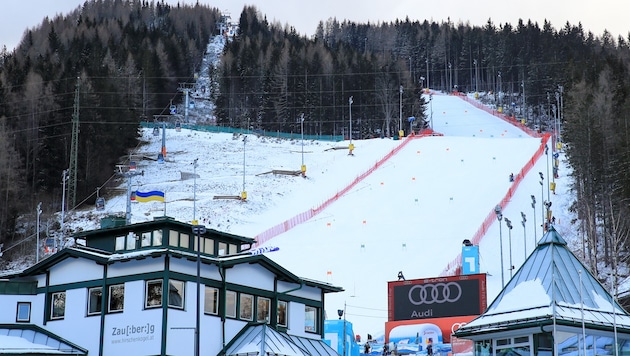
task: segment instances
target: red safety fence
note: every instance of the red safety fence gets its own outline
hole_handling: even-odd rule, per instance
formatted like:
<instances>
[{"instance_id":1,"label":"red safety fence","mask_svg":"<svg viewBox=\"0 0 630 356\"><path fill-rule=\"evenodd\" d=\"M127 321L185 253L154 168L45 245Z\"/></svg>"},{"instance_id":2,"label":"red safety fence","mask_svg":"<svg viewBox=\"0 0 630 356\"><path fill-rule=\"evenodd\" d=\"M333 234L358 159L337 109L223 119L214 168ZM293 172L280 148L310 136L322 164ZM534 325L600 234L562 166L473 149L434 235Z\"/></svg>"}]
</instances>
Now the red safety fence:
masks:
<instances>
[{"instance_id":1,"label":"red safety fence","mask_svg":"<svg viewBox=\"0 0 630 356\"><path fill-rule=\"evenodd\" d=\"M541 135L533 130L523 128L521 123L509 117L495 111L482 107L471 101L468 97L462 96L463 99L480 108L506 121L518 126L532 136L537 137L541 137L541 144L530 159L514 177L514 181L504 196L498 204L503 210L508 205L520 184L529 171L533 168L538 160L543 154L550 137L548 133ZM486 234L490 226L497 221L494 208L488 214L478 229L470 240L473 245L478 245ZM456 275L461 274L462 264L462 258L461 253L445 267L440 276Z\"/></svg>"},{"instance_id":2,"label":"red safety fence","mask_svg":"<svg viewBox=\"0 0 630 356\"><path fill-rule=\"evenodd\" d=\"M365 172L358 176L349 184L344 188L318 206L301 213L285 221L270 228L255 236L256 244L255 242L254 247L258 246L308 220L317 215L348 192L364 179L371 174L407 145L412 139L438 135L431 130L426 130L417 135L411 135L401 141L401 144L397 146L388 153Z\"/></svg>"}]
</instances>

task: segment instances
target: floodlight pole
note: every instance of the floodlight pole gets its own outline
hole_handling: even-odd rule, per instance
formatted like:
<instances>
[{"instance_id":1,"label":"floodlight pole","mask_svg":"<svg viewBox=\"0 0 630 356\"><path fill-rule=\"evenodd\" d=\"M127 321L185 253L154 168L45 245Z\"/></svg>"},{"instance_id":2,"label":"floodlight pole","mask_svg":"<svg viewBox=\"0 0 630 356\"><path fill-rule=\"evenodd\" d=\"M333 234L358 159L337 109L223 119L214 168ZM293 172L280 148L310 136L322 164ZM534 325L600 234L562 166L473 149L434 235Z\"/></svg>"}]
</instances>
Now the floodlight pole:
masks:
<instances>
[{"instance_id":1,"label":"floodlight pole","mask_svg":"<svg viewBox=\"0 0 630 356\"><path fill-rule=\"evenodd\" d=\"M500 205L495 206L495 213L499 222L500 234L500 249L501 269L501 275L502 287L506 286L505 285L504 280L504 270L503 257L502 236L502 232L501 221L503 217L502 213L502 209Z\"/></svg>"},{"instance_id":2,"label":"floodlight pole","mask_svg":"<svg viewBox=\"0 0 630 356\"><path fill-rule=\"evenodd\" d=\"M531 195L531 199L532 201L531 205L533 209L533 213L534 221L533 220L534 226L534 248L533 246L534 250L537 242L536 229L536 211L535 207L536 203L536 200L534 195Z\"/></svg>"},{"instance_id":3,"label":"floodlight pole","mask_svg":"<svg viewBox=\"0 0 630 356\"><path fill-rule=\"evenodd\" d=\"M509 240L509 250L510 274L510 279L514 278L513 277L513 273L514 267L512 260L512 252L511 235L511 231L513 227L511 221L506 216L505 221L508 228Z\"/></svg>"},{"instance_id":4,"label":"floodlight pole","mask_svg":"<svg viewBox=\"0 0 630 356\"><path fill-rule=\"evenodd\" d=\"M542 217L542 223L543 235L545 232L545 187L544 183L545 177L542 173L543 172L537 172L540 177L540 200L542 200L542 202L540 205L540 210Z\"/></svg>"},{"instance_id":5,"label":"floodlight pole","mask_svg":"<svg viewBox=\"0 0 630 356\"><path fill-rule=\"evenodd\" d=\"M521 223L523 227L524 239L524 256L525 260L527 259L526 234L526 214L523 212L521 212L521 215L522 219Z\"/></svg>"},{"instance_id":6,"label":"floodlight pole","mask_svg":"<svg viewBox=\"0 0 630 356\"><path fill-rule=\"evenodd\" d=\"M548 144L545 145L545 149L547 172L547 177L550 177L549 172L549 155L548 153L549 149ZM550 201L550 184L548 181L547 188L547 195L548 199L546 200Z\"/></svg>"}]
</instances>

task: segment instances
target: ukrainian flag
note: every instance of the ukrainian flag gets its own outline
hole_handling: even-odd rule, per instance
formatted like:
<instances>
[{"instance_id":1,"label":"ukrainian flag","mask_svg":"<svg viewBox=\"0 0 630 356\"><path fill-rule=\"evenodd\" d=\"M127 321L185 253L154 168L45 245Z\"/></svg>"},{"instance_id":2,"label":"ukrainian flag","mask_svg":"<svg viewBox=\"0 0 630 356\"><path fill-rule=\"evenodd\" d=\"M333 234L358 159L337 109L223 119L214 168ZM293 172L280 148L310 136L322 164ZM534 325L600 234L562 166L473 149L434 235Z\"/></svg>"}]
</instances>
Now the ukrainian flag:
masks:
<instances>
[{"instance_id":1,"label":"ukrainian flag","mask_svg":"<svg viewBox=\"0 0 630 356\"><path fill-rule=\"evenodd\" d=\"M165 200L165 196L164 192L160 191L154 191L144 192L136 191L136 201L140 202L144 202L155 201L164 202Z\"/></svg>"}]
</instances>

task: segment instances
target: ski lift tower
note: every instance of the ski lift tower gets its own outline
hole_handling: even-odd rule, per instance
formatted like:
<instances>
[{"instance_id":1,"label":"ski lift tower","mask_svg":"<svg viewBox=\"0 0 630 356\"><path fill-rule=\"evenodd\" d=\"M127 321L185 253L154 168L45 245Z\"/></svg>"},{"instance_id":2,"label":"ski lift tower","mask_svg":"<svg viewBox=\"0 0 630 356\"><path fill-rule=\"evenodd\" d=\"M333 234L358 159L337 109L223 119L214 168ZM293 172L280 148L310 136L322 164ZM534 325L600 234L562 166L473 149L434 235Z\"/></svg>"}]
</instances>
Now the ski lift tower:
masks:
<instances>
[{"instance_id":1,"label":"ski lift tower","mask_svg":"<svg viewBox=\"0 0 630 356\"><path fill-rule=\"evenodd\" d=\"M185 97L184 122L188 122L189 97L189 93L193 90L195 83L179 83L179 86L178 91L183 92Z\"/></svg>"},{"instance_id":2,"label":"ski lift tower","mask_svg":"<svg viewBox=\"0 0 630 356\"><path fill-rule=\"evenodd\" d=\"M117 166L118 170L117 174L126 178L127 180L127 184L126 207L126 225L131 225L131 178L140 175L144 175L143 171L137 172L139 171L129 169L129 167L124 168L124 166L121 165Z\"/></svg>"},{"instance_id":3,"label":"ski lift tower","mask_svg":"<svg viewBox=\"0 0 630 356\"><path fill-rule=\"evenodd\" d=\"M162 143L161 154L163 159L167 158L166 157L166 143L165 134L166 122L170 119L172 115L152 115L154 116L154 120L156 123L161 123L162 131Z\"/></svg>"}]
</instances>

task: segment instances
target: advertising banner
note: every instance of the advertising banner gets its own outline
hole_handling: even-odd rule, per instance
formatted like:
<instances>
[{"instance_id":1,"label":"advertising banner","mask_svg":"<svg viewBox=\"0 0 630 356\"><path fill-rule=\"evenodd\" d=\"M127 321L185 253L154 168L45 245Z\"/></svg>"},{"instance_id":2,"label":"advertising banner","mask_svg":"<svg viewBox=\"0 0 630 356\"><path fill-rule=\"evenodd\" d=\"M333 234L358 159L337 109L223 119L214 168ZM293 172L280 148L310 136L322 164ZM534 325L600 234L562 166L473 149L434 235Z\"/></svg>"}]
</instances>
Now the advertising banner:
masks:
<instances>
[{"instance_id":1,"label":"advertising banner","mask_svg":"<svg viewBox=\"0 0 630 356\"><path fill-rule=\"evenodd\" d=\"M486 285L486 274L471 274L445 277L396 281L388 282L388 321L418 320L458 316L479 315L487 308Z\"/></svg>"}]
</instances>

